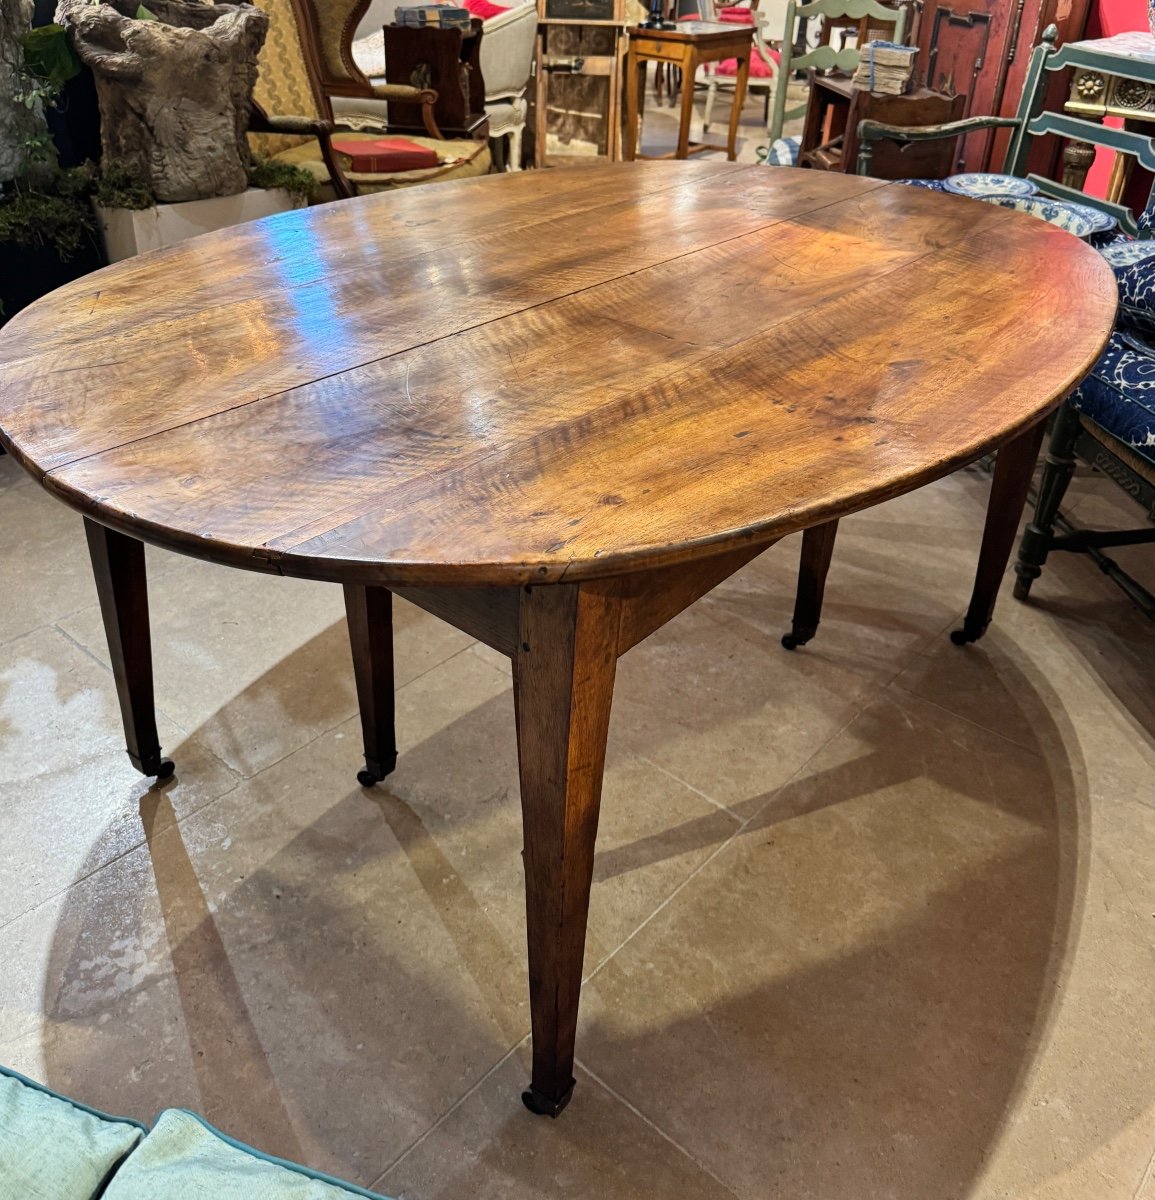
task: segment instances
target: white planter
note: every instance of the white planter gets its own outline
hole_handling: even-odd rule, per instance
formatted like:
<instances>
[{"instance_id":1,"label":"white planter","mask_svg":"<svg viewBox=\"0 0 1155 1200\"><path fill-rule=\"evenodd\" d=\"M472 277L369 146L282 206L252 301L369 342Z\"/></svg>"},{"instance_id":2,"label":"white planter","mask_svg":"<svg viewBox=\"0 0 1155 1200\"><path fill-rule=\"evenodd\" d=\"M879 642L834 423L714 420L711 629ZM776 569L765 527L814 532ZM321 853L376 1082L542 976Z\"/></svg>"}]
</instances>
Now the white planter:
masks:
<instances>
[{"instance_id":1,"label":"white planter","mask_svg":"<svg viewBox=\"0 0 1155 1200\"><path fill-rule=\"evenodd\" d=\"M116 262L147 251L158 249L213 230L224 228L302 206L303 200L287 191L250 188L244 192L233 195L173 204L161 204L146 210L95 207L109 262Z\"/></svg>"}]
</instances>

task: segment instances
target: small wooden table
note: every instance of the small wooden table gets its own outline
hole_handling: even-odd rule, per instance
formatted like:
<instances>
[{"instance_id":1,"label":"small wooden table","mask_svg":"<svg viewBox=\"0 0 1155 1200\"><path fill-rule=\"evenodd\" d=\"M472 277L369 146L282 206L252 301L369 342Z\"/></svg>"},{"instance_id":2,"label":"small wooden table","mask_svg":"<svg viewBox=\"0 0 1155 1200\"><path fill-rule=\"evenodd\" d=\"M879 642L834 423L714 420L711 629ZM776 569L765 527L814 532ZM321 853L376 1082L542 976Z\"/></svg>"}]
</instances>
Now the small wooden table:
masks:
<instances>
[{"instance_id":1,"label":"small wooden table","mask_svg":"<svg viewBox=\"0 0 1155 1200\"><path fill-rule=\"evenodd\" d=\"M692 153L724 149L730 162L736 159L736 137L747 85L754 30L752 26L715 22L682 21L673 29L650 29L637 26L628 29L627 74L627 113L623 155L627 161L649 157L685 159ZM678 145L674 152L659 156L638 155L639 125L644 100L645 74L649 62L666 63L682 70L682 92ZM710 143L690 143L690 128L693 112L694 81L698 65L733 58L739 61L726 147Z\"/></svg>"},{"instance_id":2,"label":"small wooden table","mask_svg":"<svg viewBox=\"0 0 1155 1200\"><path fill-rule=\"evenodd\" d=\"M973 638L986 627L1015 533L1045 417L1095 361L1113 325L1116 291L1111 269L1092 249L1043 221L1001 208L855 176L713 162L527 172L378 195L282 214L125 261L70 284L16 315L0 333L0 439L26 469L84 517L132 761L146 774L167 774L155 723L143 542L239 568L343 584L365 740L364 784L382 779L395 764L390 599L395 592L504 653L512 662L523 818L533 1055L529 1107L555 1116L568 1101L607 731L617 658L778 540L911 490L998 448L992 500L966 629ZM685 297L707 289L726 303L695 306L692 328L682 328Z\"/></svg>"}]
</instances>

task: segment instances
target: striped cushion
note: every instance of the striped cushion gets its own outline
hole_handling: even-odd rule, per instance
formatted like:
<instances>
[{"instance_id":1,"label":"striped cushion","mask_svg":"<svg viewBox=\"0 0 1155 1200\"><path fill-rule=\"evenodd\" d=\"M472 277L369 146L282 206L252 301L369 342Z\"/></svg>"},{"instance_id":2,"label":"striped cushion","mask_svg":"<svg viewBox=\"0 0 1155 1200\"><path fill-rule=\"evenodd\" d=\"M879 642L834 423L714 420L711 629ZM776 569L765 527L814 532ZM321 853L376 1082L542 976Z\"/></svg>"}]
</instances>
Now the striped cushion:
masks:
<instances>
[{"instance_id":1,"label":"striped cushion","mask_svg":"<svg viewBox=\"0 0 1155 1200\"><path fill-rule=\"evenodd\" d=\"M793 136L776 139L769 147L765 161L767 166L797 166L800 152L801 137Z\"/></svg>"}]
</instances>

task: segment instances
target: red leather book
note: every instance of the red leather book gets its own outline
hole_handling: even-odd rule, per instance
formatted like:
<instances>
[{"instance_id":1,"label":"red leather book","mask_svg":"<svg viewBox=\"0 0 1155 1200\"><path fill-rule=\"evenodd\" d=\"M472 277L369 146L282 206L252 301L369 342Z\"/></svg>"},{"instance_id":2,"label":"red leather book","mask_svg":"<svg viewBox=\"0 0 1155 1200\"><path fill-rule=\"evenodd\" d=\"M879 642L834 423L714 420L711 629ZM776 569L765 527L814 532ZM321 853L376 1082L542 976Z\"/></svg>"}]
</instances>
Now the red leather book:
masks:
<instances>
[{"instance_id":1,"label":"red leather book","mask_svg":"<svg viewBox=\"0 0 1155 1200\"><path fill-rule=\"evenodd\" d=\"M388 173L439 166L440 159L436 151L404 138L360 139L333 137L331 143L334 150L350 159L349 169L356 173Z\"/></svg>"}]
</instances>

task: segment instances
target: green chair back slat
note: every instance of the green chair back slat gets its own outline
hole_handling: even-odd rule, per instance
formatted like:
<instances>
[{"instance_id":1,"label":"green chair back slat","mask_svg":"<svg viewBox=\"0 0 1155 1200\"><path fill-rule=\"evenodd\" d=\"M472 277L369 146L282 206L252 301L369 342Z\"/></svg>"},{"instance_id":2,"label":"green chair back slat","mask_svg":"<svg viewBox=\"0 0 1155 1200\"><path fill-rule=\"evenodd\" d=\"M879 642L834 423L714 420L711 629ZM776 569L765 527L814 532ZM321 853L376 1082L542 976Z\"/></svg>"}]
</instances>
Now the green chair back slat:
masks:
<instances>
[{"instance_id":1,"label":"green chair back slat","mask_svg":"<svg viewBox=\"0 0 1155 1200\"><path fill-rule=\"evenodd\" d=\"M802 54L794 54L794 48L800 21L816 18L826 21L844 19L860 20L873 17L878 23L894 26L893 41L901 42L905 31L906 9L889 7L876 0L811 0L802 4L789 0L781 47L781 58L774 95L773 115L769 132L771 142L780 138L787 118L804 114L806 105L796 106L788 111L786 107L789 82L795 72L807 68L823 71L836 69L850 73L856 68L860 60L860 48L851 47L836 51L832 45L821 45Z\"/></svg>"}]
</instances>

